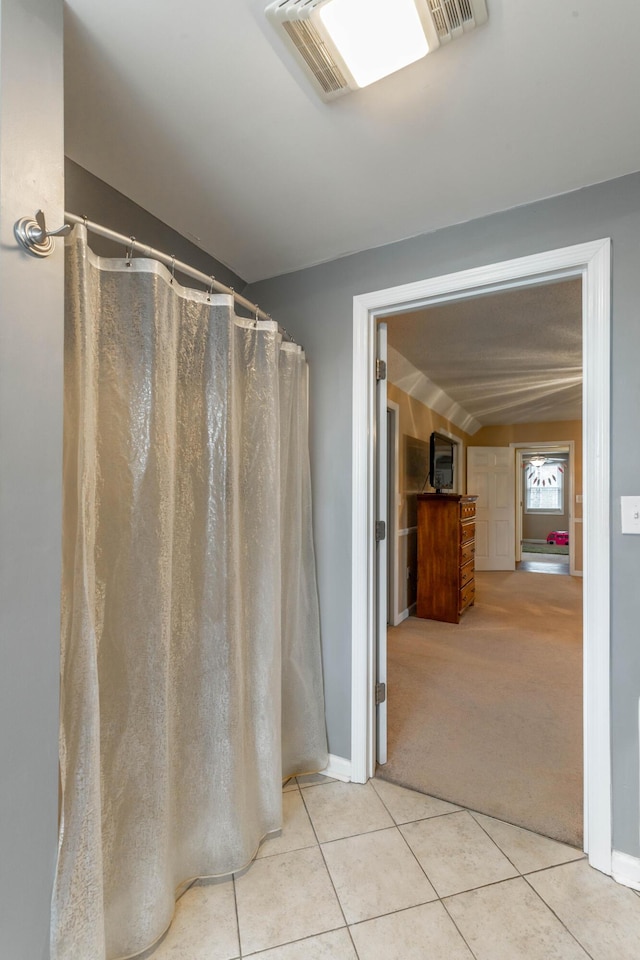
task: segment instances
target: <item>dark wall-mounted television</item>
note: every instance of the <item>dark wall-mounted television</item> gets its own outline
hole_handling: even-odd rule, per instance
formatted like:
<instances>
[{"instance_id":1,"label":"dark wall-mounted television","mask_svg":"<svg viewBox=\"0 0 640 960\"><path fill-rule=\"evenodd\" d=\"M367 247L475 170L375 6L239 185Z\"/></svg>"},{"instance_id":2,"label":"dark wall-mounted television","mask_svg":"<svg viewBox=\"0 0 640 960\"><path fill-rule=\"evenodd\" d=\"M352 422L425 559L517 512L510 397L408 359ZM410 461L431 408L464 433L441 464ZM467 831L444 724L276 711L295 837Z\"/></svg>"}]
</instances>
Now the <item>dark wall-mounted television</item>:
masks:
<instances>
[{"instance_id":1,"label":"dark wall-mounted television","mask_svg":"<svg viewBox=\"0 0 640 960\"><path fill-rule=\"evenodd\" d=\"M454 490L454 450L455 442L450 438L433 431L430 438L430 484L437 492L450 491Z\"/></svg>"}]
</instances>

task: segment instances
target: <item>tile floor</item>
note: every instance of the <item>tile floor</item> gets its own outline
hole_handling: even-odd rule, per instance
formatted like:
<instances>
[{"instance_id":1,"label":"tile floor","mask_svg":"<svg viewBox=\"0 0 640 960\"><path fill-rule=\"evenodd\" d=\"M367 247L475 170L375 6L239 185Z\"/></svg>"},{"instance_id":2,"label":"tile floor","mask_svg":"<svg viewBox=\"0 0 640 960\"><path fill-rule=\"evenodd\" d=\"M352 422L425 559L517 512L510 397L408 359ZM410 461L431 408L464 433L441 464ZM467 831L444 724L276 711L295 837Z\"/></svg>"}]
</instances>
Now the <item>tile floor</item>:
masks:
<instances>
[{"instance_id":1,"label":"tile floor","mask_svg":"<svg viewBox=\"0 0 640 960\"><path fill-rule=\"evenodd\" d=\"M640 896L590 868L581 852L519 828L377 779L360 786L313 776L290 781L284 788L284 825L281 837L264 842L251 868L229 881L194 885L178 902L174 923L164 940L149 956L155 960L391 960L636 960L640 955Z\"/></svg>"}]
</instances>

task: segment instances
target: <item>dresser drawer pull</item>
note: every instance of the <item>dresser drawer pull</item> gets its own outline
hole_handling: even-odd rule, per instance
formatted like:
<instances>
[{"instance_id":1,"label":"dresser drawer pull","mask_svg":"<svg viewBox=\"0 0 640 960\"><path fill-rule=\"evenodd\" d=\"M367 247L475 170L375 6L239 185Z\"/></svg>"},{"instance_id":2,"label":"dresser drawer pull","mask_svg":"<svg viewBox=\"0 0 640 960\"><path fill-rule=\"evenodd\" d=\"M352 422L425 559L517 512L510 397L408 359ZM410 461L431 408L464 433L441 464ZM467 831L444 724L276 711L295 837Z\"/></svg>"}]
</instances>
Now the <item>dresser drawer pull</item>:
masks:
<instances>
[{"instance_id":1,"label":"dresser drawer pull","mask_svg":"<svg viewBox=\"0 0 640 960\"><path fill-rule=\"evenodd\" d=\"M461 545L460 558L460 565L463 565L474 558L475 552L475 541L471 540L471 541Z\"/></svg>"},{"instance_id":2,"label":"dresser drawer pull","mask_svg":"<svg viewBox=\"0 0 640 960\"><path fill-rule=\"evenodd\" d=\"M462 588L470 581L474 578L474 565L473 560L471 560L461 568L461 575L460 582Z\"/></svg>"},{"instance_id":3,"label":"dresser drawer pull","mask_svg":"<svg viewBox=\"0 0 640 960\"><path fill-rule=\"evenodd\" d=\"M460 599L459 610L461 614L475 599L475 581L472 580L464 586L460 592Z\"/></svg>"},{"instance_id":4,"label":"dresser drawer pull","mask_svg":"<svg viewBox=\"0 0 640 960\"><path fill-rule=\"evenodd\" d=\"M460 539L461 545L475 539L475 521L466 521L460 524Z\"/></svg>"}]
</instances>

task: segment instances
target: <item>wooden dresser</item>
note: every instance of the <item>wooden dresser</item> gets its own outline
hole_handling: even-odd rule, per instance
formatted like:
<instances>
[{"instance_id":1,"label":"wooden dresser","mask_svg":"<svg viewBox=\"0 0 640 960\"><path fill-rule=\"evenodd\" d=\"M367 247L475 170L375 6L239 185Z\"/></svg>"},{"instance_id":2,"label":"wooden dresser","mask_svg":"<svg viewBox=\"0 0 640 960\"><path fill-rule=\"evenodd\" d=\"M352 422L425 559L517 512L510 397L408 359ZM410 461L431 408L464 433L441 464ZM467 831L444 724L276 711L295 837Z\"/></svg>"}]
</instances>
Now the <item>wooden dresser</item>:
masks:
<instances>
[{"instance_id":1,"label":"wooden dresser","mask_svg":"<svg viewBox=\"0 0 640 960\"><path fill-rule=\"evenodd\" d=\"M434 494L418 494L418 554L417 617L458 623L462 614L475 601L475 587L474 570L476 495Z\"/></svg>"}]
</instances>

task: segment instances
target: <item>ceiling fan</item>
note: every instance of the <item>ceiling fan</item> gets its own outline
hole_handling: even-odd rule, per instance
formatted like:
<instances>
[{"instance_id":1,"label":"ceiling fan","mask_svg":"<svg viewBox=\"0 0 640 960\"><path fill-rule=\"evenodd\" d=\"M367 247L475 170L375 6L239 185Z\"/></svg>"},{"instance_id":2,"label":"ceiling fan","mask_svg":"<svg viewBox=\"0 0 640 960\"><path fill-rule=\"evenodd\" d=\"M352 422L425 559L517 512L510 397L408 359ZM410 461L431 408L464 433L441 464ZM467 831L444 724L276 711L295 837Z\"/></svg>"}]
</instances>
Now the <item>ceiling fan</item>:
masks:
<instances>
[{"instance_id":1,"label":"ceiling fan","mask_svg":"<svg viewBox=\"0 0 640 960\"><path fill-rule=\"evenodd\" d=\"M565 458L559 457L547 457L540 455L535 455L528 458L523 459L523 467L528 470L527 479L535 486L557 485L558 480L558 474L562 475L564 471Z\"/></svg>"}]
</instances>

